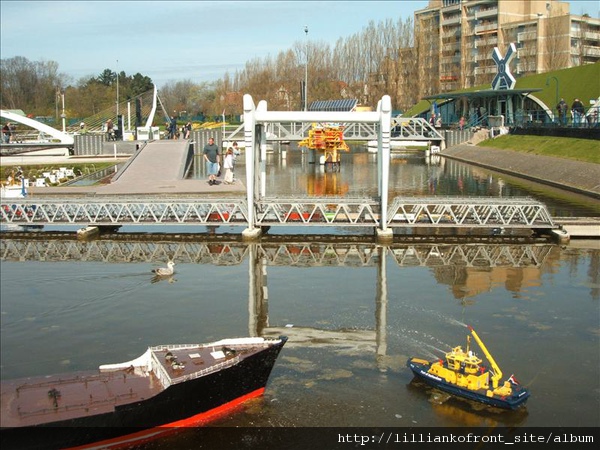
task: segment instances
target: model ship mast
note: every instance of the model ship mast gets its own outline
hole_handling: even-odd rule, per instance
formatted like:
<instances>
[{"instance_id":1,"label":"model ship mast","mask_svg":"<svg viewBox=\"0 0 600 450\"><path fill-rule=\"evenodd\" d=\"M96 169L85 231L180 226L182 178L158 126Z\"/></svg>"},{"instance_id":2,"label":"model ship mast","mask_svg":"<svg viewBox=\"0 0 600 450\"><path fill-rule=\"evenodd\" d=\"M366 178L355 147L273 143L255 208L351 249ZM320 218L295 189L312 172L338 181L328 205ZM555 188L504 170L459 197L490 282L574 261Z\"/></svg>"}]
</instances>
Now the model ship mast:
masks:
<instances>
[{"instance_id":1,"label":"model ship mast","mask_svg":"<svg viewBox=\"0 0 600 450\"><path fill-rule=\"evenodd\" d=\"M492 356L473 328L474 327L468 326L468 327L476 341L482 350L489 362L493 370L492 382L492 386L497 389L499 381L502 377L502 372ZM467 346L467 352L468 350L468 344Z\"/></svg>"}]
</instances>

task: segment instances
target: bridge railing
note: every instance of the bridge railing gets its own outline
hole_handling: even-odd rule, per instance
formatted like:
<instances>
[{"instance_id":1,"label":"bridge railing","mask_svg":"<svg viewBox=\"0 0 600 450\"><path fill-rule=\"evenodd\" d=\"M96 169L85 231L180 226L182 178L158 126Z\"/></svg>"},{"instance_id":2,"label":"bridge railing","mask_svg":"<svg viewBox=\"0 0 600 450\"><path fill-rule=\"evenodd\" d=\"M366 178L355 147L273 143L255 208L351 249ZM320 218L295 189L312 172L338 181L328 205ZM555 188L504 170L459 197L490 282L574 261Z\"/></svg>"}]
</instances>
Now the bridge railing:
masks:
<instances>
[{"instance_id":1,"label":"bridge railing","mask_svg":"<svg viewBox=\"0 0 600 450\"><path fill-rule=\"evenodd\" d=\"M365 226L378 227L380 223L380 206L376 200L356 199L340 197L312 198L271 198L257 202L256 222L258 226L287 225L309 224L323 226Z\"/></svg>"},{"instance_id":2,"label":"bridge railing","mask_svg":"<svg viewBox=\"0 0 600 450\"><path fill-rule=\"evenodd\" d=\"M428 140L443 141L444 137L439 131L424 119L420 118L393 118L391 131L393 139L420 140ZM266 125L267 136L267 140L274 141L299 141L308 136L308 132L312 127L312 123L288 122L273 122ZM378 136L378 128L377 124L348 122L338 124L344 127L343 138L348 141L357 140L375 140ZM223 140L228 141L239 140L243 139L244 124L233 130L227 130L224 136ZM324 125L324 123L315 122L317 124Z\"/></svg>"},{"instance_id":3,"label":"bridge railing","mask_svg":"<svg viewBox=\"0 0 600 450\"><path fill-rule=\"evenodd\" d=\"M205 225L226 224L250 227L247 202L242 198L220 199L157 198L110 198L60 199L46 198L2 199L0 211L2 222L8 224L35 225L55 224L116 225L132 224L155 225ZM494 198L428 197L405 198L397 196L390 204L387 213L387 227L397 227L524 228L556 228L545 204L529 198L498 199ZM376 198L320 197L302 198L266 198L255 202L253 227L272 226L296 226L381 227L382 214L380 204Z\"/></svg>"},{"instance_id":4,"label":"bridge railing","mask_svg":"<svg viewBox=\"0 0 600 450\"><path fill-rule=\"evenodd\" d=\"M149 225L180 224L184 225L213 224L235 224L246 225L248 221L247 205L243 199L222 199L218 200L198 199L137 199L133 198L123 199L37 199L3 199L0 211L2 222L23 225L50 224L71 225L75 224L104 225L138 224Z\"/></svg>"},{"instance_id":5,"label":"bridge railing","mask_svg":"<svg viewBox=\"0 0 600 450\"><path fill-rule=\"evenodd\" d=\"M489 227L534 228L553 228L554 224L551 216L544 204L529 198L513 198L507 199L485 198L447 198L431 197L409 198L397 197L390 205L388 212L388 226L439 227Z\"/></svg>"}]
</instances>

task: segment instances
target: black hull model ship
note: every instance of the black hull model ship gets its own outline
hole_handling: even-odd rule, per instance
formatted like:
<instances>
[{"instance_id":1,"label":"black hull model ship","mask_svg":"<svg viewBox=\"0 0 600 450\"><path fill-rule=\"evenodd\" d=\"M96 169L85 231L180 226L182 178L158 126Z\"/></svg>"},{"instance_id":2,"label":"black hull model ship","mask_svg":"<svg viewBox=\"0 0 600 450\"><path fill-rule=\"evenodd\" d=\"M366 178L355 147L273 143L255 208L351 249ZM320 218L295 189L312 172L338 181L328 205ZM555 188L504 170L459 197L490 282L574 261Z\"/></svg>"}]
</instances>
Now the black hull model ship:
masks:
<instances>
[{"instance_id":1,"label":"black hull model ship","mask_svg":"<svg viewBox=\"0 0 600 450\"><path fill-rule=\"evenodd\" d=\"M35 448L37 435L44 439L46 427L65 427L63 433L52 432L53 442L43 442L43 448L59 448L98 444L103 448L152 439L181 427L200 426L238 406L249 399L262 395L273 367L287 337L282 336L277 339L255 337L227 339L205 344L151 346L141 357L125 363L102 365L98 371L2 381L1 390L1 444L13 444L17 448Z\"/></svg>"},{"instance_id":2,"label":"black hull model ship","mask_svg":"<svg viewBox=\"0 0 600 450\"><path fill-rule=\"evenodd\" d=\"M407 362L407 366L411 369L415 376L430 385L451 394L500 408L513 410L523 406L531 394L526 388L520 385L512 375L501 384L502 372L473 328L469 326L468 328L489 362L491 366L484 365L482 360L470 349L470 336L467 336L467 346L465 352L459 345L446 354L445 360L434 361L430 362L419 358L410 358Z\"/></svg>"}]
</instances>

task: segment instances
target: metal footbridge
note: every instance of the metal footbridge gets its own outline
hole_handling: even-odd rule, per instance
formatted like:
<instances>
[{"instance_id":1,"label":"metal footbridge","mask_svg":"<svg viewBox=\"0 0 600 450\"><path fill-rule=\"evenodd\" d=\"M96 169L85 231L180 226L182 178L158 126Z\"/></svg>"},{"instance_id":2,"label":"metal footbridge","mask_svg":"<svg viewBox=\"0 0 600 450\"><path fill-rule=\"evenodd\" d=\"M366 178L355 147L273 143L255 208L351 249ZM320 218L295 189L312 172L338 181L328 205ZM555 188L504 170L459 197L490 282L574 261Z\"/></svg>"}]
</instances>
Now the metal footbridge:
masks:
<instances>
[{"instance_id":1,"label":"metal footbridge","mask_svg":"<svg viewBox=\"0 0 600 450\"><path fill-rule=\"evenodd\" d=\"M407 117L391 117L391 137L396 140L415 141L428 141L441 144L445 139L436 128L423 118ZM300 122L283 119L268 124L265 129L268 140L273 142L300 141L306 138L313 125L322 126L332 122L328 121ZM339 126L343 127L343 136L345 141L364 141L375 140L378 136L378 128L375 124L367 123L341 122ZM228 132L223 140L232 141L243 139L244 123L234 130Z\"/></svg>"},{"instance_id":2,"label":"metal footbridge","mask_svg":"<svg viewBox=\"0 0 600 450\"><path fill-rule=\"evenodd\" d=\"M145 197L59 198L45 197L21 199L6 199L2 201L1 219L3 224L34 225L90 225L107 226L130 225L232 225L248 227L250 214L247 201L240 198L221 199L207 198L166 198L158 196ZM393 198L386 212L385 227L405 227L512 228L545 229L554 228L553 220L544 204L529 198L492 199L488 198L427 197ZM270 198L257 201L253 215L253 227L280 226L359 227L381 228L383 224L380 203L375 199L355 199L343 197L326 197L322 198Z\"/></svg>"}]
</instances>

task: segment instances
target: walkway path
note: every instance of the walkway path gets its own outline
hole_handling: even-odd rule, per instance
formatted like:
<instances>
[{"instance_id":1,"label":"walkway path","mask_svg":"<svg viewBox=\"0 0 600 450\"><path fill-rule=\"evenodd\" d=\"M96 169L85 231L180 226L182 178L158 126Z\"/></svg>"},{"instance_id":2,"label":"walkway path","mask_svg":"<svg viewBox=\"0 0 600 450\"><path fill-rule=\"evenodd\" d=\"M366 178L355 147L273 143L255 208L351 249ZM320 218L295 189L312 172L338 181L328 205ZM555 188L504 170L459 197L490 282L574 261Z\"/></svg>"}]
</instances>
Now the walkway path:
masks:
<instances>
[{"instance_id":1,"label":"walkway path","mask_svg":"<svg viewBox=\"0 0 600 450\"><path fill-rule=\"evenodd\" d=\"M246 193L246 188L238 178L232 185L223 184L222 180L218 180L218 184L212 186L208 184L207 180L195 179L185 179L186 161L188 157L189 145L188 140L163 140L150 142L131 157L110 184L89 186L42 187L43 188L30 187L29 192L31 196L40 195L125 195L162 194L174 196L185 196L216 193L221 195L229 193Z\"/></svg>"},{"instance_id":2,"label":"walkway path","mask_svg":"<svg viewBox=\"0 0 600 450\"><path fill-rule=\"evenodd\" d=\"M600 199L600 164L572 160L526 153L515 151L463 144L445 149L441 155L449 158L459 160L523 178L555 186L594 197Z\"/></svg>"}]
</instances>

